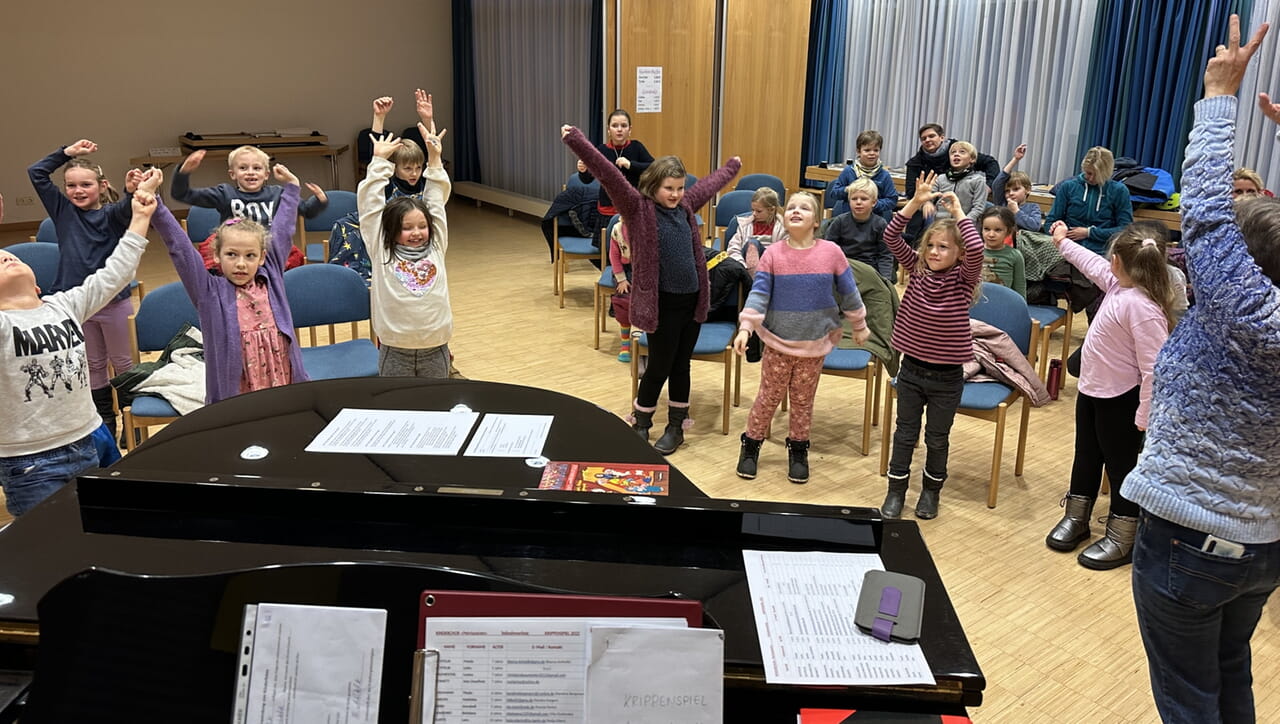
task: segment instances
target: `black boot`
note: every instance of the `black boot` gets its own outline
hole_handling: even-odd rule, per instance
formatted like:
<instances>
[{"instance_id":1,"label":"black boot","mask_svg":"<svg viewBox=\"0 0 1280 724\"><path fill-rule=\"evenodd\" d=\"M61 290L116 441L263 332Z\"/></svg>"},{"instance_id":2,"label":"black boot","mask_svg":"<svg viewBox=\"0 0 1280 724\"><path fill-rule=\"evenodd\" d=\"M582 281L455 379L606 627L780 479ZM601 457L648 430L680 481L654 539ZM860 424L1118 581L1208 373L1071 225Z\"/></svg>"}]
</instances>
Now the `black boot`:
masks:
<instances>
[{"instance_id":1,"label":"black boot","mask_svg":"<svg viewBox=\"0 0 1280 724\"><path fill-rule=\"evenodd\" d=\"M938 513L938 506L940 494L946 477L934 478L926 470L923 474L923 488L915 510L916 517L925 520L937 518Z\"/></svg>"},{"instance_id":2,"label":"black boot","mask_svg":"<svg viewBox=\"0 0 1280 724\"><path fill-rule=\"evenodd\" d=\"M95 407L103 422L108 428L113 438L117 438L116 419L116 414L113 395L111 386L91 390L91 394Z\"/></svg>"},{"instance_id":3,"label":"black boot","mask_svg":"<svg viewBox=\"0 0 1280 724\"><path fill-rule=\"evenodd\" d=\"M668 406L668 422L663 434L658 441L654 443L655 450L664 455L672 454L678 447L684 443L683 426L685 421L688 417L689 408L685 406L680 407L674 406Z\"/></svg>"},{"instance_id":4,"label":"black boot","mask_svg":"<svg viewBox=\"0 0 1280 724\"><path fill-rule=\"evenodd\" d=\"M900 518L905 502L905 496L909 486L909 472L899 477L895 476L890 472L887 477L888 485L886 496L880 508L882 517L889 519L896 519Z\"/></svg>"},{"instance_id":5,"label":"black boot","mask_svg":"<svg viewBox=\"0 0 1280 724\"><path fill-rule=\"evenodd\" d=\"M649 440L650 432L652 425L653 411L643 411L638 409L634 409L631 415L632 429L647 443Z\"/></svg>"},{"instance_id":6,"label":"black boot","mask_svg":"<svg viewBox=\"0 0 1280 724\"><path fill-rule=\"evenodd\" d=\"M741 437L740 454L736 470L738 476L745 479L755 479L757 472L758 456L763 440L758 440L751 438L744 432Z\"/></svg>"},{"instance_id":7,"label":"black boot","mask_svg":"<svg viewBox=\"0 0 1280 724\"><path fill-rule=\"evenodd\" d=\"M789 463L788 478L792 483L802 484L807 482L809 478L808 452L810 444L809 440L797 441L787 437L786 441Z\"/></svg>"}]
</instances>

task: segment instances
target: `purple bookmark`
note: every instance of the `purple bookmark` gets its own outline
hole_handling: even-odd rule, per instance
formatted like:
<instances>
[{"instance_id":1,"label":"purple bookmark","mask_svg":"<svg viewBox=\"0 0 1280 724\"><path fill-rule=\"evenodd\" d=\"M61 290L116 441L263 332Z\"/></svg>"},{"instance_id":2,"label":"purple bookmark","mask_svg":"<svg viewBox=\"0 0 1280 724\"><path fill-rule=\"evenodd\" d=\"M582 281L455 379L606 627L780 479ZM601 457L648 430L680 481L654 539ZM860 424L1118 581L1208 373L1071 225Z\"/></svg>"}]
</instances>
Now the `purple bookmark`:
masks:
<instances>
[{"instance_id":1,"label":"purple bookmark","mask_svg":"<svg viewBox=\"0 0 1280 724\"><path fill-rule=\"evenodd\" d=\"M899 612L902 596L902 591L898 587L886 586L882 591L878 613L896 618ZM896 622L888 618L877 616L873 623L871 632L873 636L886 642L891 641L891 631Z\"/></svg>"}]
</instances>

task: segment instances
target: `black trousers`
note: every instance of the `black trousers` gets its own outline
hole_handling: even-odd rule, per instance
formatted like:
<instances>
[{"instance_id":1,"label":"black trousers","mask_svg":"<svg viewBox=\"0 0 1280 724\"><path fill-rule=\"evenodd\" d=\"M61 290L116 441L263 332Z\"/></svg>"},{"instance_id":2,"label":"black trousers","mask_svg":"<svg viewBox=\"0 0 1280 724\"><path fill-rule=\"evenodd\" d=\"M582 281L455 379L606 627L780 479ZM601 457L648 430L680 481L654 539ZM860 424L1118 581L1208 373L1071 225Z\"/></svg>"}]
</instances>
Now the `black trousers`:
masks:
<instances>
[{"instance_id":1,"label":"black trousers","mask_svg":"<svg viewBox=\"0 0 1280 724\"><path fill-rule=\"evenodd\" d=\"M920 366L904 354L896 382L896 393L899 401L888 474L892 477L901 479L909 475L914 449L919 439L922 414L925 418L925 431L926 457L924 469L926 486L940 487L947 476L947 462L949 454L949 435L962 395L964 383L962 367L957 365L950 369L936 370Z\"/></svg>"},{"instance_id":2,"label":"black trousers","mask_svg":"<svg viewBox=\"0 0 1280 724\"><path fill-rule=\"evenodd\" d=\"M1123 481L1135 466L1144 441L1144 434L1135 426L1134 417L1139 405L1139 387L1135 387L1115 398L1095 398L1077 391L1075 454L1071 474L1070 493L1074 495L1096 499L1100 490L1102 473L1105 468L1111 487L1111 514L1137 517L1140 507L1123 496Z\"/></svg>"},{"instance_id":3,"label":"black trousers","mask_svg":"<svg viewBox=\"0 0 1280 724\"><path fill-rule=\"evenodd\" d=\"M637 402L639 406L648 408L656 405L663 385L667 384L669 401L677 403L688 403L690 398L690 363L701 325L694 318L699 293L683 294L660 292L658 300L658 329L648 334L648 363L639 384Z\"/></svg>"}]
</instances>

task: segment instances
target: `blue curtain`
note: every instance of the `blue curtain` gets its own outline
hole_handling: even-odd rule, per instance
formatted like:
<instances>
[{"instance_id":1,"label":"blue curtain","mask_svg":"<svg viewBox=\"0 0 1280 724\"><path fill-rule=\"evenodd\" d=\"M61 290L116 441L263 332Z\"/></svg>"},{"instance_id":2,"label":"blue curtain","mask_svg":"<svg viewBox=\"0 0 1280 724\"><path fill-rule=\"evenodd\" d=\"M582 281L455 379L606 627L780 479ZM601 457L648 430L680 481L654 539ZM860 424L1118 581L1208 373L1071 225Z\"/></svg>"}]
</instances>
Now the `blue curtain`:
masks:
<instances>
[{"instance_id":1,"label":"blue curtain","mask_svg":"<svg viewBox=\"0 0 1280 724\"><path fill-rule=\"evenodd\" d=\"M451 144L454 149L453 181L463 181L482 182L476 130L477 116L473 29L470 0L452 0L453 85L454 89L454 128L449 130L454 139Z\"/></svg>"},{"instance_id":2,"label":"blue curtain","mask_svg":"<svg viewBox=\"0 0 1280 724\"><path fill-rule=\"evenodd\" d=\"M1181 0L1172 3L1155 0L1100 0L1095 25L1097 40L1091 56L1077 157L1082 157L1087 148L1100 145L1111 149L1117 157L1126 156L1136 159L1140 164L1165 169L1179 182L1184 149L1193 119L1193 104L1202 94L1204 66L1215 46L1226 39L1229 14L1235 13L1249 19L1254 0Z\"/></svg>"},{"instance_id":3,"label":"blue curtain","mask_svg":"<svg viewBox=\"0 0 1280 724\"><path fill-rule=\"evenodd\" d=\"M591 8L591 26L593 30L590 41L590 56L593 60L590 66L589 100L590 108L596 110L595 118L587 124L584 130L589 140L596 144L603 144L605 115L613 109L603 109L604 101L604 48L603 44L604 36L604 0L593 0Z\"/></svg>"},{"instance_id":4,"label":"blue curtain","mask_svg":"<svg viewBox=\"0 0 1280 724\"><path fill-rule=\"evenodd\" d=\"M848 0L818 0L813 5L809 34L808 81L805 99L805 118L800 169L801 178L805 166L825 161L841 164L840 149L844 120L844 83L848 26Z\"/></svg>"}]
</instances>

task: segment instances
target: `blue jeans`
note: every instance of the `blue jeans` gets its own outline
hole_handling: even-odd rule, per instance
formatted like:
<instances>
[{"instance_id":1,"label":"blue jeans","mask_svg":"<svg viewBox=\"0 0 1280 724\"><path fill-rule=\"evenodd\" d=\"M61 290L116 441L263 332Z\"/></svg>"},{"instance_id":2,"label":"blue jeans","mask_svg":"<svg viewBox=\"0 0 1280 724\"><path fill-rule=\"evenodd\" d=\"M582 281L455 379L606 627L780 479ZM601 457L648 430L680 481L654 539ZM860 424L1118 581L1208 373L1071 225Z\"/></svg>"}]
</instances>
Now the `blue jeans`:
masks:
<instances>
[{"instance_id":1,"label":"blue jeans","mask_svg":"<svg viewBox=\"0 0 1280 724\"><path fill-rule=\"evenodd\" d=\"M14 517L22 516L85 470L98 467L101 455L92 434L70 444L45 451L16 457L0 458L0 483L5 493L7 510Z\"/></svg>"},{"instance_id":2,"label":"blue jeans","mask_svg":"<svg viewBox=\"0 0 1280 724\"><path fill-rule=\"evenodd\" d=\"M1255 723L1250 641L1266 601L1280 581L1280 542L1245 546L1245 554L1237 560L1201 551L1207 535L1152 515L1143 510L1133 553L1132 586L1139 627L1147 656L1154 700L1165 724Z\"/></svg>"}]
</instances>

